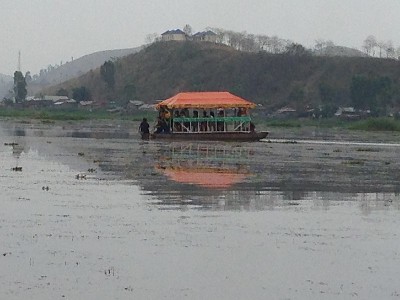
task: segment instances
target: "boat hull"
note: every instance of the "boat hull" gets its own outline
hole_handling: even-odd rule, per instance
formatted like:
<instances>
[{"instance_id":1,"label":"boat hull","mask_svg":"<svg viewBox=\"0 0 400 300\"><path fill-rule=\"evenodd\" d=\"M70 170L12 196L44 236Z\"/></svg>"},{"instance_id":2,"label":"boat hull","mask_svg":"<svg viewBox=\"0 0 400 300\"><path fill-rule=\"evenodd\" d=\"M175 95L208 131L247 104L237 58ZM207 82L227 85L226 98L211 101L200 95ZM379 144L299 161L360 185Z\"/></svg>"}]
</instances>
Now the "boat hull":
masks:
<instances>
[{"instance_id":1,"label":"boat hull","mask_svg":"<svg viewBox=\"0 0 400 300\"><path fill-rule=\"evenodd\" d=\"M258 141L267 137L269 131L263 131L259 132L218 132L186 133L155 133L151 134L150 138L160 140L198 140L221 141Z\"/></svg>"}]
</instances>

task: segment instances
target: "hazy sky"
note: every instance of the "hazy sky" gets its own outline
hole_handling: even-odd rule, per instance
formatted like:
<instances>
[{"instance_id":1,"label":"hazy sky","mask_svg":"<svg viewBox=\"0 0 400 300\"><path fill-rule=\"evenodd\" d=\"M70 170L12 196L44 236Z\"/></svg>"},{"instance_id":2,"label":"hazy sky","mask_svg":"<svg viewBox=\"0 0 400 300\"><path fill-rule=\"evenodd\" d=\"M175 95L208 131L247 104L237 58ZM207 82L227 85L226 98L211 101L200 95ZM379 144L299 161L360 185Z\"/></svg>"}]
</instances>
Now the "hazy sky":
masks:
<instances>
[{"instance_id":1,"label":"hazy sky","mask_svg":"<svg viewBox=\"0 0 400 300\"><path fill-rule=\"evenodd\" d=\"M400 46L400 0L221 0L46 0L0 0L0 17L1 21L0 36L0 73L12 75L18 65L18 51L21 51L22 72L31 71L32 75L51 64L59 64L97 51L135 47L144 44L146 35L152 33L160 34L169 29L183 28L184 24L190 24L195 32L203 30L207 27L214 27L257 34L273 35L312 47L316 39L332 40L336 45L340 45L361 48L363 42L368 35L373 35L380 41L391 40L396 48Z\"/></svg>"}]
</instances>

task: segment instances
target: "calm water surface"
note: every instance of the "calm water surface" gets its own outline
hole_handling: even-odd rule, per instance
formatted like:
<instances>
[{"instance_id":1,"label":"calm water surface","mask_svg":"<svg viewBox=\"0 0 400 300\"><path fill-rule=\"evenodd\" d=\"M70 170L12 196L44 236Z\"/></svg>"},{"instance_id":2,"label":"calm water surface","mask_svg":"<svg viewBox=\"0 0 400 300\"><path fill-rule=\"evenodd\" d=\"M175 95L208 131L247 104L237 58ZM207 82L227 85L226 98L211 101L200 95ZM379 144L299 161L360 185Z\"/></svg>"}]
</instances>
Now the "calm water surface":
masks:
<instances>
[{"instance_id":1,"label":"calm water surface","mask_svg":"<svg viewBox=\"0 0 400 300\"><path fill-rule=\"evenodd\" d=\"M0 183L2 208L0 212L0 299L341 299L400 299L400 185L399 136L392 134L365 134L323 130L302 132L277 130L271 134L271 140L255 143L143 142L136 135L136 125L112 122L72 124L27 124L4 121L0 123Z\"/></svg>"}]
</instances>

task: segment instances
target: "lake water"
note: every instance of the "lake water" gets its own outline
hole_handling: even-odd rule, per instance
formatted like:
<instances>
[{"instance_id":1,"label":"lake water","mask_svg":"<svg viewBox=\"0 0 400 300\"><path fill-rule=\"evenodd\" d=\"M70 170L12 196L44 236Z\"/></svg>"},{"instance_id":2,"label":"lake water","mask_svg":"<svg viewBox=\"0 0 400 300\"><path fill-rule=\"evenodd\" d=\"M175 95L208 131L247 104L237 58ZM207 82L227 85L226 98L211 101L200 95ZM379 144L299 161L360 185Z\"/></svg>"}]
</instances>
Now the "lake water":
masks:
<instances>
[{"instance_id":1,"label":"lake water","mask_svg":"<svg viewBox=\"0 0 400 300\"><path fill-rule=\"evenodd\" d=\"M338 130L272 129L270 139L258 143L172 142L141 141L136 134L137 124L110 121L100 122L47 124L0 121L0 239L0 299L400 299L400 159L399 135L394 134L347 132Z\"/></svg>"}]
</instances>

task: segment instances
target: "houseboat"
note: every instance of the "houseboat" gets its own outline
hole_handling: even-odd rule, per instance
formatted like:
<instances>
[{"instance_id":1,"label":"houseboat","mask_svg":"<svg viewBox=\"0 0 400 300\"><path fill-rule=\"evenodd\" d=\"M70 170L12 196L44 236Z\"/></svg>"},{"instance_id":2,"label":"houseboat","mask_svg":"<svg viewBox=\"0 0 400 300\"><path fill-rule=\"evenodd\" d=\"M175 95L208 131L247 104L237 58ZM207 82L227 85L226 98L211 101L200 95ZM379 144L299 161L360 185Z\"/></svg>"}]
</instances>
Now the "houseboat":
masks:
<instances>
[{"instance_id":1,"label":"houseboat","mask_svg":"<svg viewBox=\"0 0 400 300\"><path fill-rule=\"evenodd\" d=\"M176 95L157 104L156 107L159 113L154 132L149 137L153 139L190 140L210 140L233 141L257 141L263 139L268 135L268 131L256 131L250 116L250 109L256 108L256 104L239 97L228 92L185 92Z\"/></svg>"}]
</instances>

